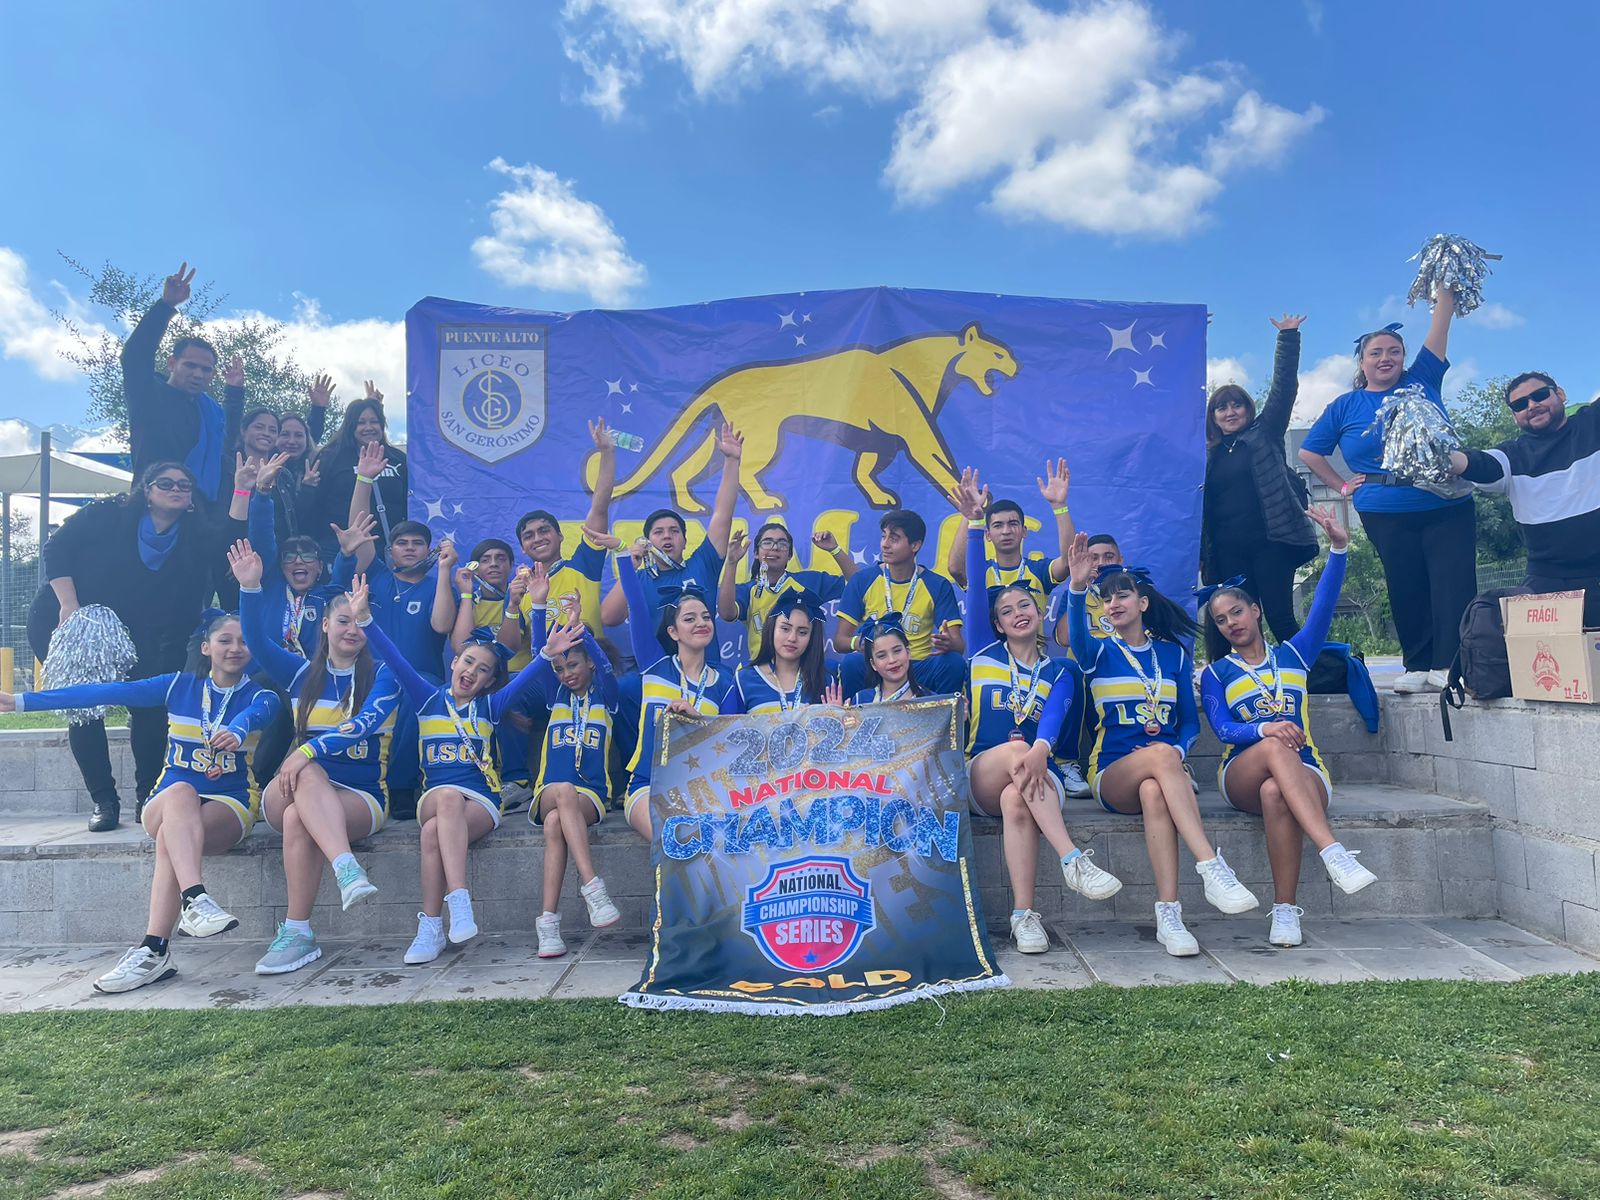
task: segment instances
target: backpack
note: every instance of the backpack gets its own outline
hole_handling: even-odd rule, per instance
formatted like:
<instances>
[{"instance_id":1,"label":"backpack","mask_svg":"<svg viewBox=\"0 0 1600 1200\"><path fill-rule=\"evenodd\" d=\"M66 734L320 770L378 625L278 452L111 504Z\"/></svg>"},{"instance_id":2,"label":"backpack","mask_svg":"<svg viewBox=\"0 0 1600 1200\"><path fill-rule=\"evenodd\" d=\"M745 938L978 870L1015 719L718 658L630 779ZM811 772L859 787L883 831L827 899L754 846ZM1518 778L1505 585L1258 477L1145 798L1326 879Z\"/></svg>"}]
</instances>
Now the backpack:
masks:
<instances>
[{"instance_id":1,"label":"backpack","mask_svg":"<svg viewBox=\"0 0 1600 1200\"><path fill-rule=\"evenodd\" d=\"M1377 733L1380 726L1380 708L1376 691L1362 655L1348 644L1331 641L1326 643L1307 673L1307 692L1315 694L1346 694L1361 717L1369 733Z\"/></svg>"},{"instance_id":2,"label":"backpack","mask_svg":"<svg viewBox=\"0 0 1600 1200\"><path fill-rule=\"evenodd\" d=\"M1459 647L1448 672L1447 686L1440 694L1440 712L1445 741L1453 740L1448 708L1461 709L1468 694L1479 701L1511 696L1511 683L1500 601L1503 597L1529 594L1527 588L1507 588L1481 593L1469 603L1461 618Z\"/></svg>"}]
</instances>

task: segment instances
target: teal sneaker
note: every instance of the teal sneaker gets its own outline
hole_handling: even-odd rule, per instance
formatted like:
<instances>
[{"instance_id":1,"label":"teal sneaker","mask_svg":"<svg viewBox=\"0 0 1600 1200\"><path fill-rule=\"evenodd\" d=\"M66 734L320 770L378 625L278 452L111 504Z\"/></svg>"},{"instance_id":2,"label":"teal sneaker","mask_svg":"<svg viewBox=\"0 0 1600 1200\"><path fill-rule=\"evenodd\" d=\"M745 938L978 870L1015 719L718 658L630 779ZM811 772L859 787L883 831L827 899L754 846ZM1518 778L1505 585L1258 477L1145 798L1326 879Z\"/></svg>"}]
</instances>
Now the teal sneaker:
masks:
<instances>
[{"instance_id":1,"label":"teal sneaker","mask_svg":"<svg viewBox=\"0 0 1600 1200\"><path fill-rule=\"evenodd\" d=\"M321 957L322 951L316 942L314 934L303 933L290 929L286 923L280 923L277 934L268 948L266 953L255 965L256 974L269 975L293 972Z\"/></svg>"},{"instance_id":2,"label":"teal sneaker","mask_svg":"<svg viewBox=\"0 0 1600 1200\"><path fill-rule=\"evenodd\" d=\"M347 910L358 901L377 892L376 886L371 883L364 869L357 863L353 861L335 870L335 878L341 892L342 909Z\"/></svg>"}]
</instances>

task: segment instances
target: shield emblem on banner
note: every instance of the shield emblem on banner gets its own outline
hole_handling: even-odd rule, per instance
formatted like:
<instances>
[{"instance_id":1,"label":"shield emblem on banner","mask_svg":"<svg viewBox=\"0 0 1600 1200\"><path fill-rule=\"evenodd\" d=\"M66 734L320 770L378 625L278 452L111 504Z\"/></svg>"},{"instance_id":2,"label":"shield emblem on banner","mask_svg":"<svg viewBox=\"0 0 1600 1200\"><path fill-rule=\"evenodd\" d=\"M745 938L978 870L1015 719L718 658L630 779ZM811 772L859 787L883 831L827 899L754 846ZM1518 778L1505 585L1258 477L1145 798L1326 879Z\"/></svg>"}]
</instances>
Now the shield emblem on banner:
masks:
<instances>
[{"instance_id":1,"label":"shield emblem on banner","mask_svg":"<svg viewBox=\"0 0 1600 1200\"><path fill-rule=\"evenodd\" d=\"M856 874L845 857L814 857L770 866L766 879L748 889L741 928L754 939L767 959L780 968L809 974L828 970L848 960L876 924L870 883Z\"/></svg>"},{"instance_id":2,"label":"shield emblem on banner","mask_svg":"<svg viewBox=\"0 0 1600 1200\"><path fill-rule=\"evenodd\" d=\"M438 379L438 423L445 440L481 461L494 464L535 445L546 428L547 327L518 324L502 326L452 326L439 330Z\"/></svg>"}]
</instances>

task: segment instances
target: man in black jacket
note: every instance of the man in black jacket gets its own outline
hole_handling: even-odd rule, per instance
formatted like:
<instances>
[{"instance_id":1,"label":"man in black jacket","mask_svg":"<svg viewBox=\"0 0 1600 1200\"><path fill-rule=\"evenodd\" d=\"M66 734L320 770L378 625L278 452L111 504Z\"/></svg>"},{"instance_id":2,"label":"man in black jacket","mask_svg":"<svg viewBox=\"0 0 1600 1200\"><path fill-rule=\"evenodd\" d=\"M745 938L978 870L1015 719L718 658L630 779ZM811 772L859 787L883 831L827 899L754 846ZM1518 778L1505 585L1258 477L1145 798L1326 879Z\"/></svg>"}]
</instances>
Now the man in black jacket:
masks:
<instances>
[{"instance_id":1,"label":"man in black jacket","mask_svg":"<svg viewBox=\"0 0 1600 1200\"><path fill-rule=\"evenodd\" d=\"M180 337L166 361L167 375L163 379L152 370L163 337L179 306L189 298L195 271L185 263L164 281L162 294L127 338L120 353L135 487L151 464L167 461L181 462L195 475L199 490L209 502L218 500L232 477L233 456L244 399L242 362L235 356L224 375L226 405L220 405L207 393L218 368L217 350L201 337Z\"/></svg>"},{"instance_id":2,"label":"man in black jacket","mask_svg":"<svg viewBox=\"0 0 1600 1200\"><path fill-rule=\"evenodd\" d=\"M1528 551L1526 587L1535 592L1587 590L1584 625L1600 626L1600 407L1592 402L1568 416L1564 392L1549 375L1537 371L1518 374L1507 387L1507 403L1522 434L1491 449L1452 453L1452 471L1487 491L1507 495L1526 542Z\"/></svg>"}]
</instances>

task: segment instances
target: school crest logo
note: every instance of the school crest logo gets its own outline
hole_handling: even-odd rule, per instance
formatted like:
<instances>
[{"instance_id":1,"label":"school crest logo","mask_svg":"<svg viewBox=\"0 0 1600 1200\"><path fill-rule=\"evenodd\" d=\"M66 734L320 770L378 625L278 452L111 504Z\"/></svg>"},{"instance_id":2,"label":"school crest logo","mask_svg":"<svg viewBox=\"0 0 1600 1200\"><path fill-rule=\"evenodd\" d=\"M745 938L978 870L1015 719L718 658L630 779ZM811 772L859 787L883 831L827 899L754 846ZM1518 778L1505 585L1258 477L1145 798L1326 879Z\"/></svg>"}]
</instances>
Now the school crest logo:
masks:
<instances>
[{"instance_id":1,"label":"school crest logo","mask_svg":"<svg viewBox=\"0 0 1600 1200\"><path fill-rule=\"evenodd\" d=\"M546 428L546 328L539 326L450 326L439 331L438 423L442 434L452 444L481 461L495 464L536 444Z\"/></svg>"},{"instance_id":2,"label":"school crest logo","mask_svg":"<svg viewBox=\"0 0 1600 1200\"><path fill-rule=\"evenodd\" d=\"M856 874L846 858L827 856L810 858L771 866L765 879L748 890L741 923L769 961L780 968L810 974L828 970L850 959L876 923L870 883Z\"/></svg>"}]
</instances>

